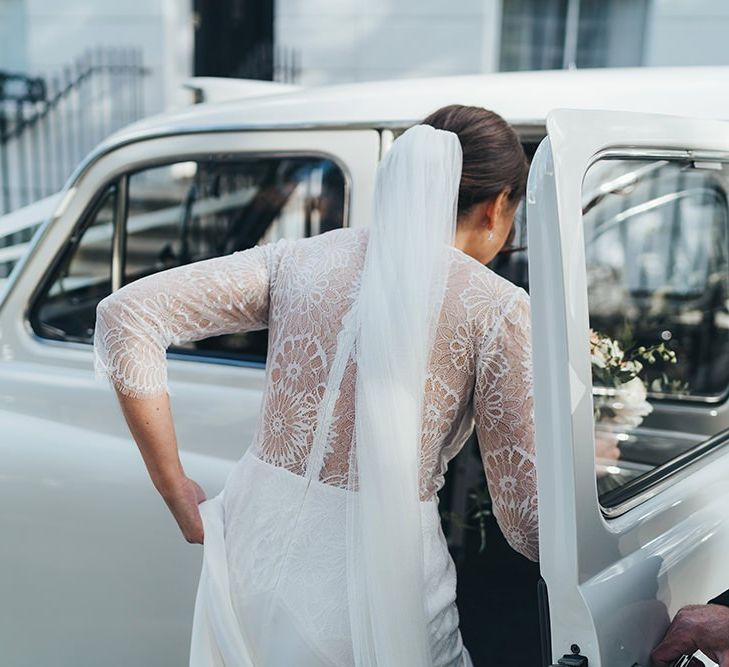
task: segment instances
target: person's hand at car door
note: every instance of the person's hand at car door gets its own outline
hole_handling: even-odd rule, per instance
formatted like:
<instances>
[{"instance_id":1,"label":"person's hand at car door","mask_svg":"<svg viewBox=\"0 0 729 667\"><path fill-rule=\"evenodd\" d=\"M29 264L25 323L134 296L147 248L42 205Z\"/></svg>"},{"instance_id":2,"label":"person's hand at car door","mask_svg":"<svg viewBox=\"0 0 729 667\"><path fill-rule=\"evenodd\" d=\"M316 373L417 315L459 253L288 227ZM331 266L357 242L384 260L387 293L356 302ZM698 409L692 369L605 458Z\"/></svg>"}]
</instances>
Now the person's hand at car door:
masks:
<instances>
[{"instance_id":1,"label":"person's hand at car door","mask_svg":"<svg viewBox=\"0 0 729 667\"><path fill-rule=\"evenodd\" d=\"M677 659L684 655L690 655L700 650L708 657L722 667L729 667L729 607L712 603L705 605L692 605L684 607L677 613L664 638L651 654L651 667L671 667ZM699 660L688 664L701 664Z\"/></svg>"}]
</instances>

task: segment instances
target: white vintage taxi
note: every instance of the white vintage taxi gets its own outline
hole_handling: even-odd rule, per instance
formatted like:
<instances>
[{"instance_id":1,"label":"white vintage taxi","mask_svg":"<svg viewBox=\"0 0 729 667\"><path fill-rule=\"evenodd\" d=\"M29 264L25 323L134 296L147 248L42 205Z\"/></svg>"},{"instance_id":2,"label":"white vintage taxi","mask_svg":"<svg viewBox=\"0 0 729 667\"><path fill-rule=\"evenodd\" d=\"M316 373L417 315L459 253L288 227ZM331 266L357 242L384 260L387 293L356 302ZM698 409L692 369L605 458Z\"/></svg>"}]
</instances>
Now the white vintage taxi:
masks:
<instances>
[{"instance_id":1,"label":"white vintage taxi","mask_svg":"<svg viewBox=\"0 0 729 667\"><path fill-rule=\"evenodd\" d=\"M186 665L194 596L203 551L185 542L150 482L110 388L93 378L92 341L96 303L106 295L143 275L287 236L296 237L369 222L376 164L398 133L446 103L474 104L496 110L513 124L533 159L525 205L530 250L496 267L532 289L542 580L531 606L541 609L542 664L580 664L601 667L643 666L674 612L683 604L703 602L729 587L729 295L729 124L716 119L729 118L729 68L592 70L438 78L276 91L193 107L131 125L102 143L79 166L0 291L0 665ZM260 405L266 349L266 332L222 336L168 349L168 370L178 440L187 472L213 496L250 440ZM625 347L664 345L675 353L676 363L657 361L643 370L653 412L613 429L622 449L619 460L595 460L595 409L605 398L591 382L590 328L622 341ZM478 628L498 627L502 618L462 613L465 640L481 665L540 664L478 652ZM460 591L479 587L473 570L461 577ZM518 562L514 573L499 571L499 579L518 581ZM480 568L491 568L488 547ZM529 634L519 644L540 643Z\"/></svg>"}]
</instances>

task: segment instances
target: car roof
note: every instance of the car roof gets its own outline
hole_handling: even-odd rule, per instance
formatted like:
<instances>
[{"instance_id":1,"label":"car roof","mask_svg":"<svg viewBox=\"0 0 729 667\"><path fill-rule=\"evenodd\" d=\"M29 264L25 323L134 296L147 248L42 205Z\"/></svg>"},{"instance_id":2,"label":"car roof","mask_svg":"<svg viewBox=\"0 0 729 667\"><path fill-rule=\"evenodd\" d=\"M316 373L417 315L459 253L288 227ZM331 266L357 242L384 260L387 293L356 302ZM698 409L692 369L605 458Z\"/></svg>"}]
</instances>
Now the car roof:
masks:
<instances>
[{"instance_id":1,"label":"car roof","mask_svg":"<svg viewBox=\"0 0 729 667\"><path fill-rule=\"evenodd\" d=\"M104 142L106 148L147 137L200 131L316 127L407 127L441 106L453 103L482 106L494 110L516 126L543 126L547 113L553 108L573 108L638 111L710 118L729 118L729 67L662 67L658 68L605 68L501 73L423 78L304 87L292 91L213 103L203 103L146 118L120 130Z\"/></svg>"}]
</instances>

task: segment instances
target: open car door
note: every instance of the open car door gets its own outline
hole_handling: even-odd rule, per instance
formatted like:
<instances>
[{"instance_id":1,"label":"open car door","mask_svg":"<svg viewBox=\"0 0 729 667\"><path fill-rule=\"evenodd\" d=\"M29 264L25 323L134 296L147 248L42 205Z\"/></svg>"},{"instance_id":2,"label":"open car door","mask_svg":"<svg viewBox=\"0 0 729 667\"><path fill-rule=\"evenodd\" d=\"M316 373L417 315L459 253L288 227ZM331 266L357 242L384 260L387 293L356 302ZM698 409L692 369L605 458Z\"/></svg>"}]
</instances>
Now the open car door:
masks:
<instances>
[{"instance_id":1,"label":"open car door","mask_svg":"<svg viewBox=\"0 0 729 667\"><path fill-rule=\"evenodd\" d=\"M681 605L704 603L729 587L729 406L726 402L729 380L729 123L640 113L556 110L547 117L547 134L534 157L528 182L527 210L533 337L535 409L540 507L541 570L548 592L552 663L608 667L648 666L650 652ZM575 662L558 663L564 655L575 655Z\"/></svg>"}]
</instances>

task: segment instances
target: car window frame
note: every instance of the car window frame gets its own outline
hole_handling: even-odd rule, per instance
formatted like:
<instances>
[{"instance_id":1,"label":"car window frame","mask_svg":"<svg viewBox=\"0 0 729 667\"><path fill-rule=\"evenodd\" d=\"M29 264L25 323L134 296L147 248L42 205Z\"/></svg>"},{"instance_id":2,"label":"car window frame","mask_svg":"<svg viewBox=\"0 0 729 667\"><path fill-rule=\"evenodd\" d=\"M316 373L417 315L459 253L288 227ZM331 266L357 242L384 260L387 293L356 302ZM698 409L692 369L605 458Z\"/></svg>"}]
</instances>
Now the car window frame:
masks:
<instances>
[{"instance_id":1,"label":"car window frame","mask_svg":"<svg viewBox=\"0 0 729 667\"><path fill-rule=\"evenodd\" d=\"M729 445L729 428L722 430L700 442L682 453L623 485L601 495L597 494L598 507L603 518L608 521L615 520L641 505L675 483L682 478L681 473L690 474L690 470L694 465L722 447ZM729 169L729 153L722 151L690 151L683 149L641 148L619 147L614 146L596 152L586 165L580 186L582 191L588 171L598 162L605 159L649 160L664 159L671 161L696 162L706 161L726 163ZM665 405L692 405L699 409L703 407L710 413L711 409L723 404L729 397L729 382L726 390L719 396L678 396L648 391L648 397Z\"/></svg>"},{"instance_id":2,"label":"car window frame","mask_svg":"<svg viewBox=\"0 0 729 667\"><path fill-rule=\"evenodd\" d=\"M92 341L82 341L58 337L52 337L41 331L38 316L38 309L58 276L62 266L78 248L90 224L102 207L109 192L115 188L116 202L112 226L110 277L110 285L113 293L113 276L111 272L113 266L114 248L114 236L116 232L119 201L121 197L119 186L119 177L103 181L83 210L60 249L54 256L30 300L25 316L26 324L35 336L42 341L53 344L81 346L87 347L92 345Z\"/></svg>"},{"instance_id":3,"label":"car window frame","mask_svg":"<svg viewBox=\"0 0 729 667\"><path fill-rule=\"evenodd\" d=\"M78 218L61 247L52 260L30 299L25 318L27 327L38 340L53 345L80 347L85 350L93 346L93 342L49 337L37 328L37 310L40 302L56 277L60 266L70 253L75 251L83 237L83 233L74 241L79 232L96 213L110 187L116 187L117 198L113 223L111 262L111 294L122 286L126 240L126 226L128 210L129 179L132 174L181 162L213 161L222 157L231 162L255 158L283 159L288 158L309 158L329 160L340 170L344 181L344 198L342 228L349 227L352 214L352 174L346 163L333 153L323 149L255 149L247 150L203 153L182 151L178 154L136 161L133 166L101 182ZM260 369L264 369L266 365L265 359L256 360L217 356L213 353L198 354L171 350L166 351L167 358L192 362Z\"/></svg>"},{"instance_id":4,"label":"car window frame","mask_svg":"<svg viewBox=\"0 0 729 667\"><path fill-rule=\"evenodd\" d=\"M729 170L729 154L718 151L714 153L668 149L640 149L611 147L596 153L588 163L582 178L581 188L590 169L598 162L605 159L616 160L622 159L631 160L649 160L690 161L699 162L703 160L713 162L725 162ZM648 391L648 397L652 399L668 405L709 405L716 406L725 403L729 398L729 377L726 388L721 394L701 396L693 395L676 395L659 392ZM729 205L729 193L726 201ZM726 212L729 218L729 206Z\"/></svg>"}]
</instances>

